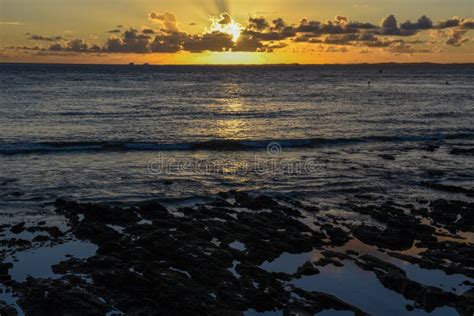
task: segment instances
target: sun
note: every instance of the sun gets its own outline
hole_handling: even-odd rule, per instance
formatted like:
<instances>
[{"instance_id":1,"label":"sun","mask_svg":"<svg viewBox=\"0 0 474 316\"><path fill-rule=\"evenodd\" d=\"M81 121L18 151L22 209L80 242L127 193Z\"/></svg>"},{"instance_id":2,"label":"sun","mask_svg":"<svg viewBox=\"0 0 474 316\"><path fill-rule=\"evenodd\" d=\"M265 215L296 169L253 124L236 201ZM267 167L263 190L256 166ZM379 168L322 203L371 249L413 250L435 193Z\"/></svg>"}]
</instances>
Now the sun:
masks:
<instances>
[{"instance_id":1,"label":"sun","mask_svg":"<svg viewBox=\"0 0 474 316\"><path fill-rule=\"evenodd\" d=\"M232 17L229 14L225 13L217 17L213 17L210 19L211 23L211 28L207 31L212 32L218 32L228 34L232 36L232 40L236 43L239 38L243 28L240 24L234 21Z\"/></svg>"}]
</instances>

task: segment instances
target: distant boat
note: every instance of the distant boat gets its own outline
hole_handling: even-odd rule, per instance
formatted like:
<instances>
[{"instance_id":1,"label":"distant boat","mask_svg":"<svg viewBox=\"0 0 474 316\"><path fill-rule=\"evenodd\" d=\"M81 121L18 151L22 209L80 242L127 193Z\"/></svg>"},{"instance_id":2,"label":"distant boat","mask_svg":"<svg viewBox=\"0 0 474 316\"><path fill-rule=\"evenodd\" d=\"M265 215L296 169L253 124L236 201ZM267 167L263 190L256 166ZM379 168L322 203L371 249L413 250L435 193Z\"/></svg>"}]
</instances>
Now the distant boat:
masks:
<instances>
[{"instance_id":1,"label":"distant boat","mask_svg":"<svg viewBox=\"0 0 474 316\"><path fill-rule=\"evenodd\" d=\"M144 66L148 66L150 64L148 63L144 63Z\"/></svg>"},{"instance_id":2,"label":"distant boat","mask_svg":"<svg viewBox=\"0 0 474 316\"><path fill-rule=\"evenodd\" d=\"M135 64L132 62L128 64L131 66L133 66Z\"/></svg>"}]
</instances>

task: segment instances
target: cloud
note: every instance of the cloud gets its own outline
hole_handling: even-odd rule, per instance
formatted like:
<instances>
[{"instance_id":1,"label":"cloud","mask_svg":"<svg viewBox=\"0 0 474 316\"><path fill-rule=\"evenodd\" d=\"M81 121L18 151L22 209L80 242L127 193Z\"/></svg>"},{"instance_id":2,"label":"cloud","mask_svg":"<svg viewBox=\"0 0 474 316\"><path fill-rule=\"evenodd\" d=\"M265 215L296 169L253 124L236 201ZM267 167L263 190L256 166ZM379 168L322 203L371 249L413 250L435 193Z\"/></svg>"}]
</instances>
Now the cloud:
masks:
<instances>
[{"instance_id":1,"label":"cloud","mask_svg":"<svg viewBox=\"0 0 474 316\"><path fill-rule=\"evenodd\" d=\"M251 30L258 31L262 31L270 27L269 23L268 23L264 17L254 18L250 17L248 23L248 28Z\"/></svg>"},{"instance_id":2,"label":"cloud","mask_svg":"<svg viewBox=\"0 0 474 316\"><path fill-rule=\"evenodd\" d=\"M22 22L14 21L0 21L0 25L7 25L12 26L23 25L23 23Z\"/></svg>"},{"instance_id":3,"label":"cloud","mask_svg":"<svg viewBox=\"0 0 474 316\"><path fill-rule=\"evenodd\" d=\"M163 25L163 30L167 32L179 32L178 23L176 16L172 13L166 12L163 14L155 13L153 12L149 14L149 18L154 22L159 23Z\"/></svg>"},{"instance_id":4,"label":"cloud","mask_svg":"<svg viewBox=\"0 0 474 316\"><path fill-rule=\"evenodd\" d=\"M317 44L317 52L346 52L348 46L370 49L377 48L396 54L430 53L426 46L430 42L408 37L426 30L445 34L442 37L449 36L444 44L456 47L462 46L470 40L465 33L474 27L474 20L456 17L436 23L424 14L414 22L409 21L399 24L395 16L391 15L382 20L380 26L367 22L351 21L348 17L340 15L331 20L319 21L302 18L299 23L291 24L279 17L270 21L263 17L250 17L246 24L237 26L241 31L239 37L225 29L234 21L228 12L221 13L212 21L220 27L207 29L202 33L189 33L179 30L177 17L172 13L153 13L149 13L149 19L161 26L157 29L147 27L124 29L120 25L115 29L108 31L112 36L100 45L92 45L81 39L68 41L60 36L46 36L27 34L29 40L52 42L48 49L36 46L19 48L44 52L85 53L133 53L138 54L161 53L177 53L183 51L198 53L207 51L218 52L226 51L243 52L270 52L287 47L290 43L298 43L302 47Z\"/></svg>"},{"instance_id":5,"label":"cloud","mask_svg":"<svg viewBox=\"0 0 474 316\"><path fill-rule=\"evenodd\" d=\"M463 18L457 17L456 16L444 21L439 22L439 23L434 27L439 29L450 28L458 27L466 29L474 29L474 20L472 19Z\"/></svg>"},{"instance_id":6,"label":"cloud","mask_svg":"<svg viewBox=\"0 0 474 316\"><path fill-rule=\"evenodd\" d=\"M183 45L183 49L187 51L195 53L207 51L212 51L216 52L229 50L234 47L234 43L232 39L232 35L221 33L216 32L200 35L192 35L186 38Z\"/></svg>"},{"instance_id":7,"label":"cloud","mask_svg":"<svg viewBox=\"0 0 474 316\"><path fill-rule=\"evenodd\" d=\"M446 42L447 45L449 45L457 47L461 47L461 46L469 41L469 38L464 36L468 31L469 30L465 30L461 29L462 30L456 29L458 30L454 29L456 30L452 30L450 37Z\"/></svg>"},{"instance_id":8,"label":"cloud","mask_svg":"<svg viewBox=\"0 0 474 316\"><path fill-rule=\"evenodd\" d=\"M409 20L401 24L400 27L403 30L424 30L433 28L433 24L432 20L425 15L423 15L416 21L418 22L413 23Z\"/></svg>"},{"instance_id":9,"label":"cloud","mask_svg":"<svg viewBox=\"0 0 474 316\"><path fill-rule=\"evenodd\" d=\"M142 34L137 30L131 28L123 33L122 38L113 38L109 39L105 45L104 50L108 52L135 53L145 53L150 52L150 36Z\"/></svg>"},{"instance_id":10,"label":"cloud","mask_svg":"<svg viewBox=\"0 0 474 316\"><path fill-rule=\"evenodd\" d=\"M394 15L390 15L382 21L381 26L381 34L388 35L397 35L401 32L398 26L397 21Z\"/></svg>"},{"instance_id":11,"label":"cloud","mask_svg":"<svg viewBox=\"0 0 474 316\"><path fill-rule=\"evenodd\" d=\"M49 51L58 52L65 52L86 53L99 52L103 49L100 46L96 45L90 45L83 40L81 39L70 40L65 46L61 43L55 43L51 45L48 49Z\"/></svg>"},{"instance_id":12,"label":"cloud","mask_svg":"<svg viewBox=\"0 0 474 316\"><path fill-rule=\"evenodd\" d=\"M153 29L145 28L143 29L142 30L142 34L150 35L155 34L155 31Z\"/></svg>"},{"instance_id":13,"label":"cloud","mask_svg":"<svg viewBox=\"0 0 474 316\"><path fill-rule=\"evenodd\" d=\"M349 51L346 47L339 47L329 46L326 50L325 52L330 53L345 53Z\"/></svg>"},{"instance_id":14,"label":"cloud","mask_svg":"<svg viewBox=\"0 0 474 316\"><path fill-rule=\"evenodd\" d=\"M62 40L64 39L60 36L56 36L50 37L38 35L30 35L28 39L30 40L37 41L49 41L49 42ZM26 34L29 35L29 33Z\"/></svg>"},{"instance_id":15,"label":"cloud","mask_svg":"<svg viewBox=\"0 0 474 316\"><path fill-rule=\"evenodd\" d=\"M412 45L402 42L401 43L389 46L386 50L387 51L391 53L399 55L402 54L406 54L425 53L432 53L433 51L429 49L420 49L414 48Z\"/></svg>"},{"instance_id":16,"label":"cloud","mask_svg":"<svg viewBox=\"0 0 474 316\"><path fill-rule=\"evenodd\" d=\"M187 38L187 34L183 33L174 33L170 34L166 33L167 34L161 34L156 36L152 43L150 44L150 48L152 52L157 53L175 53L183 50L183 43Z\"/></svg>"},{"instance_id":17,"label":"cloud","mask_svg":"<svg viewBox=\"0 0 474 316\"><path fill-rule=\"evenodd\" d=\"M226 25L232 23L232 18L228 13L224 13L220 15L220 19L219 19L218 23L222 25Z\"/></svg>"}]
</instances>

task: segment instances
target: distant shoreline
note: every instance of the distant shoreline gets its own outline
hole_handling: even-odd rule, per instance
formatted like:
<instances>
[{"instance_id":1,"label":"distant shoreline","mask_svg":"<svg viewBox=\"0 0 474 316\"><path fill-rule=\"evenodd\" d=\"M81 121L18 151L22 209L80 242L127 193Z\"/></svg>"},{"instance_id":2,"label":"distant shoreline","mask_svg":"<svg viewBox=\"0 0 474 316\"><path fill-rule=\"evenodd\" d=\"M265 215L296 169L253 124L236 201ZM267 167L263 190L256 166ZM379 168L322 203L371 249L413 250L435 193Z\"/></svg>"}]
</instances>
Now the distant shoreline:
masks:
<instances>
[{"instance_id":1,"label":"distant shoreline","mask_svg":"<svg viewBox=\"0 0 474 316\"><path fill-rule=\"evenodd\" d=\"M127 63L119 64L83 63L42 63L20 62L0 62L0 65L54 65L77 66L116 66L137 67L141 66L146 67L297 67L313 67L336 66L410 66L474 66L474 62L470 63L437 63L429 62L407 63L388 62L386 63L350 63L346 64L342 63L314 64L286 63L270 64L143 64L139 63L133 64L125 64Z\"/></svg>"}]
</instances>

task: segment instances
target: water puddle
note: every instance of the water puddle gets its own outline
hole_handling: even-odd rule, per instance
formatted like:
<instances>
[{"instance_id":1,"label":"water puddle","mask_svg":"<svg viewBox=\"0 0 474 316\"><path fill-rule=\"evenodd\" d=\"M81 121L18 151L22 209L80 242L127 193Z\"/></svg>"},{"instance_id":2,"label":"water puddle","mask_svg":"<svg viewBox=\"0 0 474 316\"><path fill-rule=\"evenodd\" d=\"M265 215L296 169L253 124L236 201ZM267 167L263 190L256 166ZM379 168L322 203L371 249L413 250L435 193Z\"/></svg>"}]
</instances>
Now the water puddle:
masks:
<instances>
[{"instance_id":1,"label":"water puddle","mask_svg":"<svg viewBox=\"0 0 474 316\"><path fill-rule=\"evenodd\" d=\"M16 253L14 256L8 257L5 261L13 264L13 268L9 270L11 277L18 282L24 282L28 276L35 278L57 278L61 276L56 274L52 270L52 266L68 258L67 255L72 255L78 259L85 259L93 256L98 248L97 246L91 243L80 241L71 241L66 243L50 247L43 247L31 250Z\"/></svg>"},{"instance_id":2,"label":"water puddle","mask_svg":"<svg viewBox=\"0 0 474 316\"><path fill-rule=\"evenodd\" d=\"M332 265L324 267L318 267L322 273L311 276L305 276L299 279L295 279L289 282L302 289L309 291L317 291L333 295L359 308L372 315L419 315L442 316L459 315L454 309L447 307L439 308L431 313L418 309L410 312L405 309L406 305L415 303L405 299L402 295L387 289L380 283L373 272L366 271L361 269L352 262L348 261L344 261L344 267L339 268Z\"/></svg>"}]
</instances>

